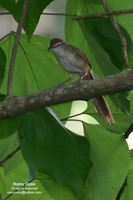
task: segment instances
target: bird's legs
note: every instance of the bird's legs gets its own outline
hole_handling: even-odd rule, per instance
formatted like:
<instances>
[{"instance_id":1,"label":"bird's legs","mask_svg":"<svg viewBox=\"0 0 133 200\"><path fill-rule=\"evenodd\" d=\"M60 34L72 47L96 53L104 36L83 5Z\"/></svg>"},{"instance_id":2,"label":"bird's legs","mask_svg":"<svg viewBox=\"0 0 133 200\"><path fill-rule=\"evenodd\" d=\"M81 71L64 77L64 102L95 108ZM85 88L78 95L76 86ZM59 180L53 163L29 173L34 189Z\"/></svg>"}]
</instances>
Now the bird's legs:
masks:
<instances>
[{"instance_id":1,"label":"bird's legs","mask_svg":"<svg viewBox=\"0 0 133 200\"><path fill-rule=\"evenodd\" d=\"M65 83L72 79L74 76L72 73L68 73L70 74L70 77L64 81L59 84L58 86L61 86L65 84L63 83Z\"/></svg>"}]
</instances>

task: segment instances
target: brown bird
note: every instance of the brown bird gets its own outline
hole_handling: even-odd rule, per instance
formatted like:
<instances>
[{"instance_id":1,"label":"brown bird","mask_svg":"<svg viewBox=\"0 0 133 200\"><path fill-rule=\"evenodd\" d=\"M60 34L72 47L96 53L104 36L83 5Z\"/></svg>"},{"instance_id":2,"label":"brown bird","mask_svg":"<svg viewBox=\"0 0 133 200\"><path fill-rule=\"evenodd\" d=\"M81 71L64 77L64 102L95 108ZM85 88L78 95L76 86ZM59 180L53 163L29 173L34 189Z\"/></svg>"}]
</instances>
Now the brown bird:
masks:
<instances>
[{"instance_id":1,"label":"brown bird","mask_svg":"<svg viewBox=\"0 0 133 200\"><path fill-rule=\"evenodd\" d=\"M63 82L61 83L64 83L72 79L74 74L75 73L79 75L80 77L80 79L85 80L95 79L95 78L91 69L91 64L88 58L84 53L74 46L66 43L61 40L62 39L55 38L50 41L50 47L47 49L50 50L50 49L54 52L59 63L70 75L70 78L66 80ZM95 109L100 115L106 123L111 124L111 123L115 124L115 122L109 107L107 102L103 96L99 97L93 98L91 100L95 108Z\"/></svg>"}]
</instances>

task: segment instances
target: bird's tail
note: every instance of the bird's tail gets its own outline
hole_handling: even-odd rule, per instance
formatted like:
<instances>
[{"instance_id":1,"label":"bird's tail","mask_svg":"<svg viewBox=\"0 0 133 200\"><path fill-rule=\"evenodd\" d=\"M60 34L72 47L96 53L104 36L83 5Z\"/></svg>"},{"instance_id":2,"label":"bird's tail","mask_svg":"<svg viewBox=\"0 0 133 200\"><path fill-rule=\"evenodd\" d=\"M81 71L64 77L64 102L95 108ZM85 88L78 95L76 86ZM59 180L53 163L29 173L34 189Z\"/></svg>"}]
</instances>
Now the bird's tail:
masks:
<instances>
[{"instance_id":1,"label":"bird's tail","mask_svg":"<svg viewBox=\"0 0 133 200\"><path fill-rule=\"evenodd\" d=\"M110 123L115 124L115 122L111 112L108 104L104 97L105 96L99 96L101 97L92 98L91 100L93 104L95 109L103 119L106 123L110 124L112 124ZM91 70L90 70L89 74L85 77L83 78L86 79L95 79L95 78Z\"/></svg>"},{"instance_id":2,"label":"bird's tail","mask_svg":"<svg viewBox=\"0 0 133 200\"><path fill-rule=\"evenodd\" d=\"M103 96L99 97L93 98L91 100L95 108L95 109L100 115L106 123L110 124L112 124L110 123L115 124L115 122L109 107L107 102Z\"/></svg>"}]
</instances>

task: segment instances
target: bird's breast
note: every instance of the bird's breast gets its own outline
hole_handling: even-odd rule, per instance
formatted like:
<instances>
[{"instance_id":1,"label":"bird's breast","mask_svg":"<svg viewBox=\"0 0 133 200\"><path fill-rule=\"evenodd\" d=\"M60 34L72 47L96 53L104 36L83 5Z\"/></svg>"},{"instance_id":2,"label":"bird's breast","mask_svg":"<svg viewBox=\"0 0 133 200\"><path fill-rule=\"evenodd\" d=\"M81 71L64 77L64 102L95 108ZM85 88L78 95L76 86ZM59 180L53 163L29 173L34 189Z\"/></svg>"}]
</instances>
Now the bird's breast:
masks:
<instances>
[{"instance_id":1,"label":"bird's breast","mask_svg":"<svg viewBox=\"0 0 133 200\"><path fill-rule=\"evenodd\" d=\"M65 54L59 55L57 57L59 64L67 71L71 73L83 73L85 70L86 66L81 59L79 59L71 53L67 52Z\"/></svg>"}]
</instances>

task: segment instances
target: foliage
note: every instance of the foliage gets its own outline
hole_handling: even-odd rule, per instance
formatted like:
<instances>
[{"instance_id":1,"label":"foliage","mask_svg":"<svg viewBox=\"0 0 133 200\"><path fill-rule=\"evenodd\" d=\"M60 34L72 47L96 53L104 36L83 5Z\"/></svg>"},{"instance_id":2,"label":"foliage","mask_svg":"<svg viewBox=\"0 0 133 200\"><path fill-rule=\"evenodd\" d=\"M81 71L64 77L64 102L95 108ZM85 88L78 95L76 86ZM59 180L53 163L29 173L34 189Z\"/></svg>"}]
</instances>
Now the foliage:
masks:
<instances>
[{"instance_id":1,"label":"foliage","mask_svg":"<svg viewBox=\"0 0 133 200\"><path fill-rule=\"evenodd\" d=\"M28 39L30 39L38 23L40 16L42 13L45 7L53 1L54 0L44 0L46 1L40 0L36 1L34 0L30 0L29 3L28 10L26 16L26 17L23 28L25 30L28 37ZM25 0L18 0L17 2L14 0L0 0L0 5L4 8L5 8L10 11L10 12L13 16L15 20L19 23L21 14L24 1Z\"/></svg>"},{"instance_id":2,"label":"foliage","mask_svg":"<svg viewBox=\"0 0 133 200\"><path fill-rule=\"evenodd\" d=\"M132 191L133 183L132 178L133 174L132 151L131 156L128 147L123 135L133 122L133 92L126 92L105 97L109 104L116 123L115 125L109 125L105 124L96 112L88 100L87 107L82 113L78 113L79 117L83 114L90 115L97 120L100 124L93 124L82 121L85 136L80 136L67 129L59 119L69 118L72 103L66 103L61 105L57 105L21 115L16 117L7 119L0 121L0 160L2 160L16 149L19 144L22 149L1 165L0 172L0 192L3 199L10 195L6 192L12 191L13 182L24 183L33 180L41 193L37 195L19 195L11 195L8 199L19 199L73 200L115 200L126 178L128 183L120 198L122 200L128 200L132 199ZM67 78L68 74L60 68L53 54L47 51L49 44L50 38L32 34L36 27L43 10L52 0L42 1L44 0L35 1L31 0L29 6L24 26L26 33L21 35L18 48L13 79L13 95L18 96L53 87ZM121 49L121 45L118 37L110 23L107 17L97 19L86 19L78 21L73 21L71 17L67 16L65 24L65 31L66 41L80 48L89 58L92 64L94 73L99 77L121 72L124 68ZM7 84L11 54L16 34L12 32L0 42L0 93L6 96L7 90ZM100 0L95 1L89 0L67 0L66 13L81 15L91 13L104 12L103 7ZM127 40L128 46L128 54L130 59L130 63L133 64L133 34L130 27L133 19L129 19L128 15L114 17L119 24L121 29ZM24 0L0 0L0 5L10 11L10 12L18 23L19 21ZM118 0L115 2L108 0L108 4L112 10L129 8L133 6L133 2L130 0L127 2ZM20 188L19 191L26 191L26 188ZM1 102L4 97L0 97ZM133 14L129 17L133 18Z\"/></svg>"}]
</instances>

